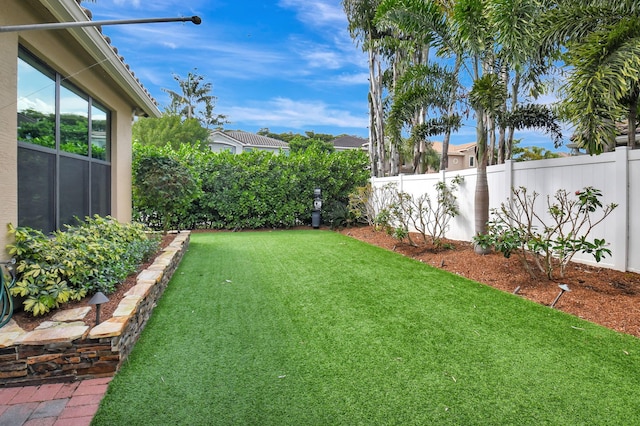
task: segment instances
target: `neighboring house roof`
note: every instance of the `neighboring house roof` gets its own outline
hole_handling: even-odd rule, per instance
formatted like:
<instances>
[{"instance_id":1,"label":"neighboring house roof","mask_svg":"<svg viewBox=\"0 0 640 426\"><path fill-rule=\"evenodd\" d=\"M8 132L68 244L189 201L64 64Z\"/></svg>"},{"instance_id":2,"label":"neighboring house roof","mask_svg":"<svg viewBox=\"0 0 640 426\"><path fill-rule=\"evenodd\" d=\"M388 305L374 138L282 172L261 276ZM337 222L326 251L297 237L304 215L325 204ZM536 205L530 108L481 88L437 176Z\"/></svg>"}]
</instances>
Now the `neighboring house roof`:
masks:
<instances>
[{"instance_id":1,"label":"neighboring house roof","mask_svg":"<svg viewBox=\"0 0 640 426\"><path fill-rule=\"evenodd\" d=\"M618 135L616 138L616 145L626 145L628 139L629 131L629 125L628 120L623 121L625 122L616 123L616 128ZM640 126L638 126L635 131L635 137L636 145L640 140Z\"/></svg>"},{"instance_id":2,"label":"neighboring house roof","mask_svg":"<svg viewBox=\"0 0 640 426\"><path fill-rule=\"evenodd\" d=\"M98 27L81 27L79 28L70 28L66 30L85 50L93 59L130 99L131 103L138 108L142 109L138 114L157 117L161 115L156 102L148 91L143 86L140 81L125 63L124 58L117 53L117 49L111 46L109 38L104 36ZM58 22L76 22L91 21L91 12L83 8L74 0L37 0L48 9Z\"/></svg>"},{"instance_id":3,"label":"neighboring house roof","mask_svg":"<svg viewBox=\"0 0 640 426\"><path fill-rule=\"evenodd\" d=\"M618 134L622 136L623 135L625 136L629 134L629 125L628 120L624 120L623 122L616 123L616 129ZM640 134L640 123L638 123L638 127L637 127L635 132L636 134Z\"/></svg>"},{"instance_id":4,"label":"neighboring house roof","mask_svg":"<svg viewBox=\"0 0 640 426\"><path fill-rule=\"evenodd\" d=\"M473 150L476 146L476 141L471 143L457 145L449 144L448 149L448 155L465 155L466 151ZM437 153L442 153L443 149L443 145L442 142L433 142L432 147Z\"/></svg>"},{"instance_id":5,"label":"neighboring house roof","mask_svg":"<svg viewBox=\"0 0 640 426\"><path fill-rule=\"evenodd\" d=\"M628 137L629 133L629 128L628 120L623 121L615 123L616 132L615 141L615 146L623 146L627 144ZM566 144L567 147L570 148L573 155L579 154L581 148L577 146L575 142L577 136L575 133L570 136L570 143ZM639 122L635 132L635 138L636 146L640 141L640 124ZM609 149L614 149L614 144L612 140L612 145Z\"/></svg>"},{"instance_id":6,"label":"neighboring house roof","mask_svg":"<svg viewBox=\"0 0 640 426\"><path fill-rule=\"evenodd\" d=\"M279 148L288 149L289 145L285 142L277 139L242 131L220 131L218 130L211 133L214 140L216 135L220 135L224 137L232 139L244 147L267 148Z\"/></svg>"},{"instance_id":7,"label":"neighboring house roof","mask_svg":"<svg viewBox=\"0 0 640 426\"><path fill-rule=\"evenodd\" d=\"M357 148L361 149L365 147L369 140L360 137L352 136L344 135L346 136L341 136L335 139L331 142L336 149L352 149Z\"/></svg>"}]
</instances>

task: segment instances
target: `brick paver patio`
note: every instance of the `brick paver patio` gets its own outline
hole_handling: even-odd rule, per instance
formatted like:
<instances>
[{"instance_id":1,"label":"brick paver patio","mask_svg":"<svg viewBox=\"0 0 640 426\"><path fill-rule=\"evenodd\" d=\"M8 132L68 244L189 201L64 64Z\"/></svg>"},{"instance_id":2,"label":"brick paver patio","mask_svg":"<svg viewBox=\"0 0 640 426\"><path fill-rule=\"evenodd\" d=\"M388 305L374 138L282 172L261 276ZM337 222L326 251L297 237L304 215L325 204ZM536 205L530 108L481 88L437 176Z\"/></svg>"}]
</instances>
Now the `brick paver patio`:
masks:
<instances>
[{"instance_id":1,"label":"brick paver patio","mask_svg":"<svg viewBox=\"0 0 640 426\"><path fill-rule=\"evenodd\" d=\"M111 377L96 379L92 379L69 383L48 384L37 386L13 387L0 389L0 426L88 426L93 418L106 391Z\"/></svg>"}]
</instances>

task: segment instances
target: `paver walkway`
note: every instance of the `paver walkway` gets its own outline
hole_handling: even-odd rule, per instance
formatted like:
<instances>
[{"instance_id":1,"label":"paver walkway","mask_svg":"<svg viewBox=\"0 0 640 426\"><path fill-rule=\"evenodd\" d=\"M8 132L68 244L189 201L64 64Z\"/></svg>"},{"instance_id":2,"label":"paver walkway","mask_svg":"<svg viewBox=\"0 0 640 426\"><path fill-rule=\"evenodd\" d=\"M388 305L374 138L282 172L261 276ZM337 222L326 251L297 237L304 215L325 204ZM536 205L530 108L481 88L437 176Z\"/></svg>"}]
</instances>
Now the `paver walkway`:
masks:
<instances>
[{"instance_id":1,"label":"paver walkway","mask_svg":"<svg viewBox=\"0 0 640 426\"><path fill-rule=\"evenodd\" d=\"M69 383L46 384L38 386L0 388L0 426L89 426L106 391L111 378L91 379Z\"/></svg>"}]
</instances>

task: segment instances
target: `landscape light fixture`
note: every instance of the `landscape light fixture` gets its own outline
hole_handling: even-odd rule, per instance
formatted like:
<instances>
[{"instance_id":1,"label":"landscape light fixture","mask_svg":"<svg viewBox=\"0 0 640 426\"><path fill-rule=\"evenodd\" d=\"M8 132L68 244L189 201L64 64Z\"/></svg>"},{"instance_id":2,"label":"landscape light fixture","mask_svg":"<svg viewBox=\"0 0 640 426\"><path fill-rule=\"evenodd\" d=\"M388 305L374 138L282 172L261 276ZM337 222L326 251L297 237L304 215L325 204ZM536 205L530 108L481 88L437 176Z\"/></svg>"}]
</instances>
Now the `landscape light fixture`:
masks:
<instances>
[{"instance_id":1,"label":"landscape light fixture","mask_svg":"<svg viewBox=\"0 0 640 426\"><path fill-rule=\"evenodd\" d=\"M312 222L312 227L317 230L320 226L321 222L322 196L321 188L315 188L313 195L314 201L313 199Z\"/></svg>"},{"instance_id":2,"label":"landscape light fixture","mask_svg":"<svg viewBox=\"0 0 640 426\"><path fill-rule=\"evenodd\" d=\"M166 18L149 18L135 19L115 20L66 22L50 23L32 24L5 26L0 26L0 32L15 32L20 31L43 30L63 29L81 27L96 27L110 25L133 24L158 23L175 22L191 22L196 25L200 25L202 21L199 16L194 16L190 17Z\"/></svg>"},{"instance_id":3,"label":"landscape light fixture","mask_svg":"<svg viewBox=\"0 0 640 426\"><path fill-rule=\"evenodd\" d=\"M565 292L569 292L571 291L568 286L569 285L563 284L559 284L560 292L551 304L550 307L553 308L558 301Z\"/></svg>"},{"instance_id":4,"label":"landscape light fixture","mask_svg":"<svg viewBox=\"0 0 640 426\"><path fill-rule=\"evenodd\" d=\"M101 304L108 302L109 300L102 292L98 292L93 295L93 297L89 300L88 304L91 305L96 305L96 320L95 325L98 325L100 322L100 310Z\"/></svg>"}]
</instances>

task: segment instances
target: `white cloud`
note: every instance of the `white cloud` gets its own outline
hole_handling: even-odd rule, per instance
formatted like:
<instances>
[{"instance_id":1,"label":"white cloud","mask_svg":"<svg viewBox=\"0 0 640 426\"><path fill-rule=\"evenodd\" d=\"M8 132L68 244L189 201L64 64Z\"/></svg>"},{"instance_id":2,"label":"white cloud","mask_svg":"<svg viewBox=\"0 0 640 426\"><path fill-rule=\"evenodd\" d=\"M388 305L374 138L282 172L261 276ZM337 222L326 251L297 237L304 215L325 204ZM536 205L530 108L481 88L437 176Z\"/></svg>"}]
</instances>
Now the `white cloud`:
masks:
<instances>
[{"instance_id":1,"label":"white cloud","mask_svg":"<svg viewBox=\"0 0 640 426\"><path fill-rule=\"evenodd\" d=\"M279 5L284 8L296 9L298 19L302 22L308 25L318 27L333 26L331 27L339 26L344 29L347 22L346 16L339 2L335 1L307 0L280 0Z\"/></svg>"},{"instance_id":2,"label":"white cloud","mask_svg":"<svg viewBox=\"0 0 640 426\"><path fill-rule=\"evenodd\" d=\"M115 6L120 7L125 7L129 10L133 9L146 11L154 11L158 10L162 11L171 10L183 10L188 7L194 7L200 2L192 0L188 2L185 2L181 0L155 0L151 1L131 0L112 0ZM108 1L102 0L95 4L102 3L108 3ZM92 8L92 5L85 4L86 7Z\"/></svg>"},{"instance_id":3,"label":"white cloud","mask_svg":"<svg viewBox=\"0 0 640 426\"><path fill-rule=\"evenodd\" d=\"M114 0L114 4L122 6L123 5L129 5L134 7L135 8L139 8L140 6L140 0Z\"/></svg>"},{"instance_id":4,"label":"white cloud","mask_svg":"<svg viewBox=\"0 0 640 426\"><path fill-rule=\"evenodd\" d=\"M340 69L343 65L342 56L334 50L322 48L317 48L319 49L304 52L300 52L309 65L314 68Z\"/></svg>"},{"instance_id":5,"label":"white cloud","mask_svg":"<svg viewBox=\"0 0 640 426\"><path fill-rule=\"evenodd\" d=\"M253 124L263 127L285 126L295 128L305 128L317 126L334 126L344 128L366 128L368 124L367 116L359 117L353 116L351 112L343 109L334 109L323 102L309 101L298 101L286 98L275 98L266 102L256 103L249 107L239 106L232 107L224 111L234 122Z\"/></svg>"},{"instance_id":6,"label":"white cloud","mask_svg":"<svg viewBox=\"0 0 640 426\"><path fill-rule=\"evenodd\" d=\"M18 111L23 111L28 109L32 109L46 114L50 114L54 113L54 106L50 103L38 98L32 98L20 97L17 103Z\"/></svg>"},{"instance_id":7,"label":"white cloud","mask_svg":"<svg viewBox=\"0 0 640 426\"><path fill-rule=\"evenodd\" d=\"M337 76L334 80L335 82L346 85L368 85L369 73L356 73L354 74L344 74Z\"/></svg>"}]
</instances>

